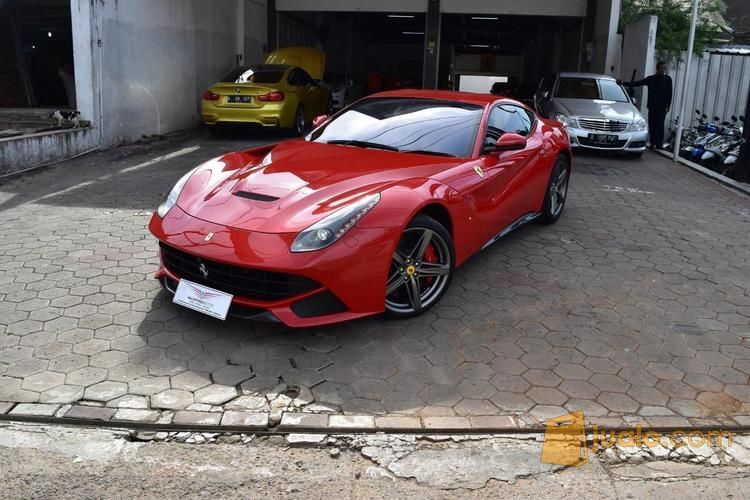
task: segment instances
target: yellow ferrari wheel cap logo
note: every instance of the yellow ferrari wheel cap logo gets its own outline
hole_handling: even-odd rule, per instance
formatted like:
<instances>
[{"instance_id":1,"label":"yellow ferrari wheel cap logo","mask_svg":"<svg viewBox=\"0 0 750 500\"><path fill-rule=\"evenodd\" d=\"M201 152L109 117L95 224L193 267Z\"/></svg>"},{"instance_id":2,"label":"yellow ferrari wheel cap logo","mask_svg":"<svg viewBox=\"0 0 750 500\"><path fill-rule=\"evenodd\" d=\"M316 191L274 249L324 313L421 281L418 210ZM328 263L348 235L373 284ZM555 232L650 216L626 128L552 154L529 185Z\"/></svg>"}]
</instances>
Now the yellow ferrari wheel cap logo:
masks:
<instances>
[{"instance_id":1,"label":"yellow ferrari wheel cap logo","mask_svg":"<svg viewBox=\"0 0 750 500\"><path fill-rule=\"evenodd\" d=\"M406 271L407 275L411 276L415 274L416 270L416 267L412 265L409 265L406 269Z\"/></svg>"},{"instance_id":2,"label":"yellow ferrari wheel cap logo","mask_svg":"<svg viewBox=\"0 0 750 500\"><path fill-rule=\"evenodd\" d=\"M214 234L213 232L209 232L204 238L204 241L207 242L211 241L212 237L213 239Z\"/></svg>"},{"instance_id":3,"label":"yellow ferrari wheel cap logo","mask_svg":"<svg viewBox=\"0 0 750 500\"><path fill-rule=\"evenodd\" d=\"M485 174L481 167L482 166L476 165L475 164L474 169L477 174L478 175L483 178Z\"/></svg>"}]
</instances>

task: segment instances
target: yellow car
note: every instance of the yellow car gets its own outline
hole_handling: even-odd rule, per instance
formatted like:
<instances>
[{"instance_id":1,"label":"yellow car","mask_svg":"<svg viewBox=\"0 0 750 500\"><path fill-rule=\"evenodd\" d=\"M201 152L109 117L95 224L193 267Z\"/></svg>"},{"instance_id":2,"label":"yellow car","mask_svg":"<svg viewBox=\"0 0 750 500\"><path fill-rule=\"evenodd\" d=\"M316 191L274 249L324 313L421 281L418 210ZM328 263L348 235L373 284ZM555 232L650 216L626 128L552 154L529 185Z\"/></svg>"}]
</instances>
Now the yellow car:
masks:
<instances>
[{"instance_id":1,"label":"yellow car","mask_svg":"<svg viewBox=\"0 0 750 500\"><path fill-rule=\"evenodd\" d=\"M214 131L221 124L251 124L265 127L289 129L296 135L302 135L315 116L332 113L332 101L330 92L319 84L323 77L325 66L325 53L316 49L304 47L288 47L269 53L264 64L238 67L203 93L202 114L204 123Z\"/></svg>"}]
</instances>

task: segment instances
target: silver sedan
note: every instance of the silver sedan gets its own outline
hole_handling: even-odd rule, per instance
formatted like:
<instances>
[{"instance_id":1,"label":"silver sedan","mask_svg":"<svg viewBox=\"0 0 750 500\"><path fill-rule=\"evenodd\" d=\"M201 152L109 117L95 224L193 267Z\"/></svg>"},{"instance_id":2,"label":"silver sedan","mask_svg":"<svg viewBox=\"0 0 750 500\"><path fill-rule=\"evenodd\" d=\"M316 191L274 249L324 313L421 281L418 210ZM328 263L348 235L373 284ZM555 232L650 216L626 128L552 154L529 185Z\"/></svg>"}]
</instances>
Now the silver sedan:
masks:
<instances>
[{"instance_id":1,"label":"silver sedan","mask_svg":"<svg viewBox=\"0 0 750 500\"><path fill-rule=\"evenodd\" d=\"M534 96L534 104L541 115L562 122L567 129L572 147L608 151L622 151L639 157L646 149L648 137L648 129L646 121L636 107L634 101L614 78L604 75L585 73L564 73L543 79Z\"/></svg>"}]
</instances>

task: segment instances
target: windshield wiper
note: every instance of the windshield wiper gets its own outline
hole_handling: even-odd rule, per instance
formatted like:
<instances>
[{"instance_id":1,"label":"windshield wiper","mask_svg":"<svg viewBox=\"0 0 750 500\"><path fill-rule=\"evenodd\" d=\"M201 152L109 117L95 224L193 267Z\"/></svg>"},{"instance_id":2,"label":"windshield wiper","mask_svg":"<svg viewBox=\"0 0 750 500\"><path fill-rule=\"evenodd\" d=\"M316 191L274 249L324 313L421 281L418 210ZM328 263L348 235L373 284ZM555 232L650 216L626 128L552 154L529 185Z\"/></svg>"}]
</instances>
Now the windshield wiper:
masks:
<instances>
[{"instance_id":1,"label":"windshield wiper","mask_svg":"<svg viewBox=\"0 0 750 500\"><path fill-rule=\"evenodd\" d=\"M452 157L456 157L456 155L448 153L438 151L424 150L401 150L401 152L407 153L411 153L429 155L437 156Z\"/></svg>"},{"instance_id":2,"label":"windshield wiper","mask_svg":"<svg viewBox=\"0 0 750 500\"><path fill-rule=\"evenodd\" d=\"M399 152L400 150L395 147L383 144L364 141L356 140L331 140L326 142L327 144L348 145L358 147L368 148L379 149L390 151Z\"/></svg>"}]
</instances>

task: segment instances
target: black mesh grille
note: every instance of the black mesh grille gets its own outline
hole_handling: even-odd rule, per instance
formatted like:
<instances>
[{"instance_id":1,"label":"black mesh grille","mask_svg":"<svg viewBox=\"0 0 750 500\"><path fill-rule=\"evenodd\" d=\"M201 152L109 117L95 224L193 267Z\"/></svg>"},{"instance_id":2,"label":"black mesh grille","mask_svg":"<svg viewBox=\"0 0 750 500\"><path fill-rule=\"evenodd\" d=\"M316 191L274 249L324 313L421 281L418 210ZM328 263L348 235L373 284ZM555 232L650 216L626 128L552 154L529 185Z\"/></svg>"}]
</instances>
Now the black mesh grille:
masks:
<instances>
[{"instance_id":1,"label":"black mesh grille","mask_svg":"<svg viewBox=\"0 0 750 500\"><path fill-rule=\"evenodd\" d=\"M167 245L160 243L163 262L169 271L181 278L238 296L260 301L274 301L296 296L321 287L319 283L307 278L290 274L273 272L224 264L208 260L185 253ZM201 263L205 267L207 278L200 270Z\"/></svg>"}]
</instances>

